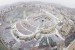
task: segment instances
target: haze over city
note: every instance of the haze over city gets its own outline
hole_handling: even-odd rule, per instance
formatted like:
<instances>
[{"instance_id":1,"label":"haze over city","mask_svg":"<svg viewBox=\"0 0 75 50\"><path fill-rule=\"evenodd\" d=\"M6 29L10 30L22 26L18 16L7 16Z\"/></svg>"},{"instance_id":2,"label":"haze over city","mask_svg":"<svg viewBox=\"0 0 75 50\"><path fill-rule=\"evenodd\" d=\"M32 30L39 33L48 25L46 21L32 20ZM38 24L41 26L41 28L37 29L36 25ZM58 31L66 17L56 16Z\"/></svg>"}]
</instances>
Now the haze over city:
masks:
<instances>
[{"instance_id":1,"label":"haze over city","mask_svg":"<svg viewBox=\"0 0 75 50\"><path fill-rule=\"evenodd\" d=\"M40 1L44 2L55 3L66 6L71 8L75 8L75 0L0 0L0 6L10 4L18 2L22 2L22 1L26 2L31 1Z\"/></svg>"}]
</instances>

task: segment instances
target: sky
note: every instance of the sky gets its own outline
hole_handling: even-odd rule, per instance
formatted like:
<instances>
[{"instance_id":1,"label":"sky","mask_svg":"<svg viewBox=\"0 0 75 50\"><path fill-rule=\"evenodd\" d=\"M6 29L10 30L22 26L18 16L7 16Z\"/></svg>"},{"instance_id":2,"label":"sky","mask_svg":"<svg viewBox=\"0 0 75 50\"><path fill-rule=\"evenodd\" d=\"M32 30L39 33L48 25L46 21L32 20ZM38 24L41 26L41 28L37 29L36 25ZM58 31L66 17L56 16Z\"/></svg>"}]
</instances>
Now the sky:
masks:
<instances>
[{"instance_id":1,"label":"sky","mask_svg":"<svg viewBox=\"0 0 75 50\"><path fill-rule=\"evenodd\" d=\"M0 6L2 6L15 3L18 2L22 2L23 1L23 2L36 1L47 2L52 3L56 3L67 7L74 8L75 8L75 0L4 0L0 0Z\"/></svg>"}]
</instances>

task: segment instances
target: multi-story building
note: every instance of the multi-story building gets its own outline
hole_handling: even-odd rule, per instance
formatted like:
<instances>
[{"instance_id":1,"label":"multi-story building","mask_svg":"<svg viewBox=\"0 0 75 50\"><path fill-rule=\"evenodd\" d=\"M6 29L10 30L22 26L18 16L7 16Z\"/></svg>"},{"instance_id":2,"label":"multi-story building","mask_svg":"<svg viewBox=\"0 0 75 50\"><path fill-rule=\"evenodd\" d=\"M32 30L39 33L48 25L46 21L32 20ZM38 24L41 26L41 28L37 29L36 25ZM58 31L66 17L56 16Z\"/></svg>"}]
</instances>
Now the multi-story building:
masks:
<instances>
[{"instance_id":1,"label":"multi-story building","mask_svg":"<svg viewBox=\"0 0 75 50\"><path fill-rule=\"evenodd\" d=\"M35 46L30 50L63 50L64 46L64 41L56 34L52 35L48 36L50 37L42 37L41 39L36 46Z\"/></svg>"}]
</instances>

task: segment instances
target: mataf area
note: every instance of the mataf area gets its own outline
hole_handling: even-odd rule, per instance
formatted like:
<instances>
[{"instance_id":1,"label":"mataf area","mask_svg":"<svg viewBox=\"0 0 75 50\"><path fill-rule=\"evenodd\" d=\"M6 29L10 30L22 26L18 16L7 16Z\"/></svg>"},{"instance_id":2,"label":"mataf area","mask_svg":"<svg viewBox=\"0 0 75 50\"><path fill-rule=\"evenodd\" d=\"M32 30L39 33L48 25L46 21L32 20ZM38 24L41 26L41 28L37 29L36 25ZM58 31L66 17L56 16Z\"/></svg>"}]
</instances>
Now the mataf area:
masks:
<instances>
[{"instance_id":1,"label":"mataf area","mask_svg":"<svg viewBox=\"0 0 75 50\"><path fill-rule=\"evenodd\" d=\"M74 12L75 14L75 9L69 8L56 4L51 3L39 2L19 2L21 3L17 3L6 6L0 8L0 40L1 46L0 48L2 48L1 50L3 50L2 45L3 46L4 46L5 49L4 50L6 49L9 50L75 50L75 16Z\"/></svg>"}]
</instances>

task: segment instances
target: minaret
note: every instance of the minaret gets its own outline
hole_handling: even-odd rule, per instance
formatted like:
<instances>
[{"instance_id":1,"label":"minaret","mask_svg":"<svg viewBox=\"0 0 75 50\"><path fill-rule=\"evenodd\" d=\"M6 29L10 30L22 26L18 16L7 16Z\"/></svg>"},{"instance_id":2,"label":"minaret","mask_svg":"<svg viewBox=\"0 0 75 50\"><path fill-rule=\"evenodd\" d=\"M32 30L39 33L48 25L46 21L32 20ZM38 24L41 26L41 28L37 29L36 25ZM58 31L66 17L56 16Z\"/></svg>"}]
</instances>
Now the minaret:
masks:
<instances>
[{"instance_id":1,"label":"minaret","mask_svg":"<svg viewBox=\"0 0 75 50\"><path fill-rule=\"evenodd\" d=\"M26 19L26 13L27 12L23 11L23 18Z\"/></svg>"}]
</instances>

